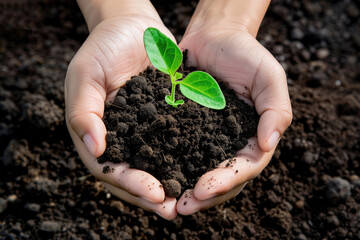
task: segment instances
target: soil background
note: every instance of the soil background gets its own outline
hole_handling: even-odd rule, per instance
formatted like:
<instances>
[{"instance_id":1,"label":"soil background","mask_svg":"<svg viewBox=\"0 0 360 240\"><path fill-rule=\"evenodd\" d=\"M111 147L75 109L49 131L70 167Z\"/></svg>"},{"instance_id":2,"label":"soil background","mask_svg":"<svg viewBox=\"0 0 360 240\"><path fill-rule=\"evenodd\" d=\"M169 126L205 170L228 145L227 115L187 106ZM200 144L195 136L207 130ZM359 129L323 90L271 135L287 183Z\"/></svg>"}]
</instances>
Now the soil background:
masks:
<instances>
[{"instance_id":1,"label":"soil background","mask_svg":"<svg viewBox=\"0 0 360 240\"><path fill-rule=\"evenodd\" d=\"M188 216L180 216L172 221L166 221L153 214L119 200L107 192L96 178L91 176L78 157L64 123L64 107L63 86L67 65L88 34L83 18L75 2L70 0L17 1L1 0L0 8L0 239L251 239L360 239L360 63L360 2L355 0L337 0L325 1L273 0L258 35L258 39L278 60L286 70L294 115L293 123L285 133L268 167L235 198L214 208ZM196 1L153 1L165 23L180 41L196 5Z\"/></svg>"}]
</instances>

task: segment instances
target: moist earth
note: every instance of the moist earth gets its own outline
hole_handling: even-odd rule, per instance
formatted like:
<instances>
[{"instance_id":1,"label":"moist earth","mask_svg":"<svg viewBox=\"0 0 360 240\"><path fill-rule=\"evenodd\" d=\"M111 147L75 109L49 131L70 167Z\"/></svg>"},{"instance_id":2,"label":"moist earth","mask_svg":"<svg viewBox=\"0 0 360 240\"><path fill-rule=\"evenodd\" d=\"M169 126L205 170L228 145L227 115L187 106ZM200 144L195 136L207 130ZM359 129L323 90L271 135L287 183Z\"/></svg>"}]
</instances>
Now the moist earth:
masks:
<instances>
[{"instance_id":1,"label":"moist earth","mask_svg":"<svg viewBox=\"0 0 360 240\"><path fill-rule=\"evenodd\" d=\"M104 154L99 158L98 163L115 162L113 163L127 162L132 167L148 172L160 180L167 196L172 197L178 197L185 190L194 187L200 176L213 169L223 160L235 157L236 151L246 146L248 137L255 136L259 118L254 107L250 106L240 99L235 93L224 84L220 84L226 100L226 107L222 110L215 110L204 107L182 96L179 89L175 95L176 99L183 99L186 103L176 108L169 105L164 100L166 95L170 95L171 83L168 75L149 67L146 71L128 81L125 86L120 89L114 101L106 106L103 120L108 131L106 136L107 148ZM196 69L182 66L179 72L185 76ZM103 172L106 173L109 166L105 165Z\"/></svg>"},{"instance_id":2,"label":"moist earth","mask_svg":"<svg viewBox=\"0 0 360 240\"><path fill-rule=\"evenodd\" d=\"M0 5L0 234L0 239L216 239L289 239L294 240L317 239L360 239L360 106L360 30L360 3L355 0L312 1L308 0L272 0L256 39L274 55L287 72L289 89L294 115L292 124L284 134L271 161L261 174L249 183L238 196L216 207L187 216L178 216L174 221L168 221L116 198L105 189L99 180L92 177L79 158L64 123L64 80L68 64L88 35L86 25L79 9L73 0L45 1L30 0L26 1L1 0ZM196 5L197 1L153 1L161 16L179 43Z\"/></svg>"}]
</instances>

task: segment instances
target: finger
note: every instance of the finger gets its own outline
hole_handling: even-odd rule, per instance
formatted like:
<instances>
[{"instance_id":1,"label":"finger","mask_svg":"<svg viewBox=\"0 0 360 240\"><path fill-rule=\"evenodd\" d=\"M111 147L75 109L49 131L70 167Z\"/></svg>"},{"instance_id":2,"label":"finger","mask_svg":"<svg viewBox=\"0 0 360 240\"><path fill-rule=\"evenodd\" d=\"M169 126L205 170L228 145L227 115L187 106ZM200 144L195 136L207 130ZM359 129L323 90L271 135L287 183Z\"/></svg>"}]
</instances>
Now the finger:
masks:
<instances>
[{"instance_id":1,"label":"finger","mask_svg":"<svg viewBox=\"0 0 360 240\"><path fill-rule=\"evenodd\" d=\"M119 164L106 163L106 165L108 172L104 173L98 171L102 169L101 167L96 167L97 171L95 174L99 177L104 181L131 194L142 198L155 203L162 203L165 199L165 193L162 184L155 178L150 174L144 171L129 168L129 165L125 163Z\"/></svg>"},{"instance_id":2,"label":"finger","mask_svg":"<svg viewBox=\"0 0 360 240\"><path fill-rule=\"evenodd\" d=\"M101 180L109 183L117 187L129 192L133 195L141 197L150 201L158 203L164 201L165 195L163 188L159 181L150 174L140 170L134 169L129 169L129 165L125 163L119 164L110 163L103 164L99 164L97 159L88 151L84 143L74 131L71 127L69 131L80 157L83 161L85 165L93 175ZM105 165L108 170L104 172Z\"/></svg>"},{"instance_id":3,"label":"finger","mask_svg":"<svg viewBox=\"0 0 360 240\"><path fill-rule=\"evenodd\" d=\"M289 95L287 85L286 75L283 69L280 65L270 53L268 53L259 66L254 81L251 93L251 97L255 104L256 109L260 116L257 134L260 146L263 151L269 151L275 148L280 137L292 121L292 113Z\"/></svg>"},{"instance_id":4,"label":"finger","mask_svg":"<svg viewBox=\"0 0 360 240\"><path fill-rule=\"evenodd\" d=\"M195 185L194 192L195 197L199 200L206 200L226 193L237 186L249 181L259 175L261 172L269 162L273 153L273 149L269 152L265 152L261 150L256 137L249 139L248 145L237 153L235 157L223 162L215 169L204 174Z\"/></svg>"},{"instance_id":5,"label":"finger","mask_svg":"<svg viewBox=\"0 0 360 240\"><path fill-rule=\"evenodd\" d=\"M89 152L96 157L100 156L105 150L106 143L105 142L106 129L102 119L106 94L104 83L104 78L102 75L101 67L92 62L82 62L75 57L69 66L65 81L65 93L66 115L66 122L70 130L70 127L85 144Z\"/></svg>"},{"instance_id":6,"label":"finger","mask_svg":"<svg viewBox=\"0 0 360 240\"><path fill-rule=\"evenodd\" d=\"M246 183L243 183L225 194L222 195L217 197L209 198L211 199L201 200L197 199L194 195L194 191L192 189L190 190L186 190L183 194L179 200L177 204L177 212L182 215L189 215L194 213L200 210L204 210L212 207L222 203L238 195L242 190L245 187Z\"/></svg>"},{"instance_id":7,"label":"finger","mask_svg":"<svg viewBox=\"0 0 360 240\"><path fill-rule=\"evenodd\" d=\"M176 206L176 202L177 204L176 198L172 198L168 197L162 202L160 203L156 203L150 202L142 198L137 197L130 194L128 192L118 188L108 183L104 182L103 183L108 190L114 195L125 201L133 204L146 210L155 212L162 217L168 220L170 220L174 219L177 215Z\"/></svg>"}]
</instances>

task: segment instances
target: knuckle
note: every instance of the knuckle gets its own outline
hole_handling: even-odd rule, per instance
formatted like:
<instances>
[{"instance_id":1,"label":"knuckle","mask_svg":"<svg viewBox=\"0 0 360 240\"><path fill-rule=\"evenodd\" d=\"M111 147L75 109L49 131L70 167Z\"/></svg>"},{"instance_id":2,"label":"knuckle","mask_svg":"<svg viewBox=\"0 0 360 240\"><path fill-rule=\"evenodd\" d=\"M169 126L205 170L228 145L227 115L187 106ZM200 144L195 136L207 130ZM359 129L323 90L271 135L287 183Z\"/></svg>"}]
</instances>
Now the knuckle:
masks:
<instances>
[{"instance_id":1,"label":"knuckle","mask_svg":"<svg viewBox=\"0 0 360 240\"><path fill-rule=\"evenodd\" d=\"M270 77L269 78L274 81L279 81L277 80L286 78L286 74L284 69L280 63L269 53L269 55L265 55L262 60L260 66L263 70L265 73L269 74Z\"/></svg>"},{"instance_id":2,"label":"knuckle","mask_svg":"<svg viewBox=\"0 0 360 240\"><path fill-rule=\"evenodd\" d=\"M291 123L293 118L293 114L291 108L292 107L287 106L286 108L282 110L285 124L286 124L286 127L290 126Z\"/></svg>"},{"instance_id":3,"label":"knuckle","mask_svg":"<svg viewBox=\"0 0 360 240\"><path fill-rule=\"evenodd\" d=\"M281 80L285 80L286 82L286 73L284 69L280 64L281 63L276 62L276 63L273 68L273 75L277 77L275 78L280 78Z\"/></svg>"},{"instance_id":4,"label":"knuckle","mask_svg":"<svg viewBox=\"0 0 360 240\"><path fill-rule=\"evenodd\" d=\"M78 119L76 115L74 115L74 111L73 113L72 111L68 113L67 116L67 120L69 125L72 129L76 129L76 127L78 124L77 118Z\"/></svg>"},{"instance_id":5,"label":"knuckle","mask_svg":"<svg viewBox=\"0 0 360 240\"><path fill-rule=\"evenodd\" d=\"M77 56L75 56L70 62L68 66L68 72L77 73L85 71L85 67L87 66L81 58Z\"/></svg>"}]
</instances>

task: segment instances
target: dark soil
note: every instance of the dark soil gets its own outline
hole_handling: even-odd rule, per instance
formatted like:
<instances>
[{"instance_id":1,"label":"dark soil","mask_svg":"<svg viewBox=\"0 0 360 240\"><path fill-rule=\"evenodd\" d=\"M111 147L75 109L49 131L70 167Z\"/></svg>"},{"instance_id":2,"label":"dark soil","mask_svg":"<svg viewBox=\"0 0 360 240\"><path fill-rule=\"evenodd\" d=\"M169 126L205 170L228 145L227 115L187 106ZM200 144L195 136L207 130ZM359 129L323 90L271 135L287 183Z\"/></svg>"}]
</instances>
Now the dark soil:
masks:
<instances>
[{"instance_id":1,"label":"dark soil","mask_svg":"<svg viewBox=\"0 0 360 240\"><path fill-rule=\"evenodd\" d=\"M178 216L174 221L166 221L154 214L128 204L111 195L98 180L91 176L78 157L64 123L64 110L63 83L68 63L88 35L82 15L73 0L47 1L16 1L2 0L0 4L0 231L0 239L295 239L360 239L360 64L360 3L355 0L312 1L308 0L273 0L257 39L280 61L288 74L288 83L294 114L293 123L285 133L270 163L258 177L249 183L237 197L214 208L188 216ZM153 1L165 23L180 41L197 1Z\"/></svg>"},{"instance_id":2,"label":"dark soil","mask_svg":"<svg viewBox=\"0 0 360 240\"><path fill-rule=\"evenodd\" d=\"M106 106L103 120L107 129L107 148L103 156L99 159L99 163L110 162L129 162L130 166L150 173L162 182L167 197L177 197L187 189L194 187L199 177L208 171L215 168L220 162L235 156L236 151L247 145L247 138L255 136L259 118L254 107L250 106L238 98L234 91L230 90L222 83L222 88L227 104L223 110L215 110L204 107L182 96L178 88L175 95L177 100L182 98L186 103L177 108L172 107L165 102L165 96L170 94L171 84L169 76L157 70L149 68L146 71L128 81L124 87L120 89L114 101ZM179 72L185 76L196 69L181 66ZM107 165L102 172L106 172Z\"/></svg>"}]
</instances>

